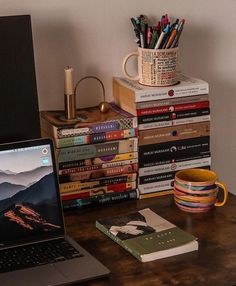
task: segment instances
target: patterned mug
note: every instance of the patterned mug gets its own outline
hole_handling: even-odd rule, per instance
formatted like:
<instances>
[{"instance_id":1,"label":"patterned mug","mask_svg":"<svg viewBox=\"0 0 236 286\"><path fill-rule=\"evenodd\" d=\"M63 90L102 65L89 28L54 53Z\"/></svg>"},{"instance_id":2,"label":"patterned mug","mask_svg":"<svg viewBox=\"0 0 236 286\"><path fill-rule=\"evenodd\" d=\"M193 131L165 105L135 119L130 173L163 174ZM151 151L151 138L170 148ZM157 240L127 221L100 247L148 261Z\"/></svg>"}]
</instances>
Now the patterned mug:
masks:
<instances>
[{"instance_id":1,"label":"patterned mug","mask_svg":"<svg viewBox=\"0 0 236 286\"><path fill-rule=\"evenodd\" d=\"M178 47L174 48L168 49L150 49L138 48L138 50L129 54L124 58L122 66L122 70L125 77L131 80L138 81L140 84L150 86L170 86L178 83L177 74ZM138 59L138 71L137 75L133 76L128 73L127 68L127 63L129 59L135 55Z\"/></svg>"},{"instance_id":2,"label":"patterned mug","mask_svg":"<svg viewBox=\"0 0 236 286\"><path fill-rule=\"evenodd\" d=\"M187 169L185 170L179 171L175 174L174 189L174 197L175 203L180 209L184 211L196 213L201 212L205 212L211 210L214 206L218 207L222 206L226 203L228 196L228 191L226 185L222 182L217 181L217 174L213 171L205 169ZM218 195L220 190L223 191L223 200L221 201L218 200Z\"/></svg>"}]
</instances>

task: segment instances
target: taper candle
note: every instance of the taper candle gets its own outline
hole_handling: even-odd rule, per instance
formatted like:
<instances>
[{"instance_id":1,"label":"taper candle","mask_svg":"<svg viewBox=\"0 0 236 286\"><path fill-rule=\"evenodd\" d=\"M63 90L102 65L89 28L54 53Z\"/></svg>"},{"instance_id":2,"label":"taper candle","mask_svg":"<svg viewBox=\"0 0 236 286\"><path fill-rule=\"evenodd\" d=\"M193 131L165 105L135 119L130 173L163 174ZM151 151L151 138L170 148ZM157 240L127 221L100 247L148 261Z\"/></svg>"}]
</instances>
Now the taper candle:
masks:
<instances>
[{"instance_id":1,"label":"taper candle","mask_svg":"<svg viewBox=\"0 0 236 286\"><path fill-rule=\"evenodd\" d=\"M64 70L65 75L64 80L64 89L65 89L64 91L65 95L69 95L74 94L73 79L73 68L72 68L68 66Z\"/></svg>"},{"instance_id":2,"label":"taper candle","mask_svg":"<svg viewBox=\"0 0 236 286\"><path fill-rule=\"evenodd\" d=\"M76 116L76 95L74 94L73 77L73 68L72 68L68 66L68 67L64 69L64 76L65 74L64 81L64 95L65 113L65 119L68 120L75 120Z\"/></svg>"}]
</instances>

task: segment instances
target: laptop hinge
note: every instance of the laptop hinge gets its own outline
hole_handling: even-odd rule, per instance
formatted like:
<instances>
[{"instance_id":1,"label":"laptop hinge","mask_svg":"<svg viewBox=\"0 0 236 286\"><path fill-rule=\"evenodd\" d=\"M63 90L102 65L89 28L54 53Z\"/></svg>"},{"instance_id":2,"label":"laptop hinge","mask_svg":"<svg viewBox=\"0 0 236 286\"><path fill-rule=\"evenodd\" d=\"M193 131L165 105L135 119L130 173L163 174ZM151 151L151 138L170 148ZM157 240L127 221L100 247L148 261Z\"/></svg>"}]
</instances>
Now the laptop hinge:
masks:
<instances>
[{"instance_id":1,"label":"laptop hinge","mask_svg":"<svg viewBox=\"0 0 236 286\"><path fill-rule=\"evenodd\" d=\"M66 235L59 235L61 236L57 236L52 238L40 239L36 241L24 242L23 244L23 242L18 244L5 246L1 247L1 244L0 247L0 251L6 249L14 248L23 246L27 245L38 244L38 243L50 241L57 240L61 239L66 237Z\"/></svg>"}]
</instances>

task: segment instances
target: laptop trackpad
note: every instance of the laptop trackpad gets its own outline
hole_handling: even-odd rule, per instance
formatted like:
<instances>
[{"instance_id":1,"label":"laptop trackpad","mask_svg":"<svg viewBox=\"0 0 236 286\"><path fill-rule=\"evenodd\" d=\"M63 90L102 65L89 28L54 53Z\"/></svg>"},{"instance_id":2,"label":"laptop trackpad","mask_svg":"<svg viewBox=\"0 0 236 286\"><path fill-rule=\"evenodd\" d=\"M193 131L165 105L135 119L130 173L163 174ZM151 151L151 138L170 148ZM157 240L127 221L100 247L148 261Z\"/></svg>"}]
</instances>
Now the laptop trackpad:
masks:
<instances>
[{"instance_id":1,"label":"laptop trackpad","mask_svg":"<svg viewBox=\"0 0 236 286\"><path fill-rule=\"evenodd\" d=\"M68 282L68 279L61 272L57 270L53 264L48 264L48 265L25 269L23 270L5 273L6 274L1 274L0 277L1 285L8 286L20 286L18 285L30 286L34 285L35 286L40 286L59 285Z\"/></svg>"}]
</instances>

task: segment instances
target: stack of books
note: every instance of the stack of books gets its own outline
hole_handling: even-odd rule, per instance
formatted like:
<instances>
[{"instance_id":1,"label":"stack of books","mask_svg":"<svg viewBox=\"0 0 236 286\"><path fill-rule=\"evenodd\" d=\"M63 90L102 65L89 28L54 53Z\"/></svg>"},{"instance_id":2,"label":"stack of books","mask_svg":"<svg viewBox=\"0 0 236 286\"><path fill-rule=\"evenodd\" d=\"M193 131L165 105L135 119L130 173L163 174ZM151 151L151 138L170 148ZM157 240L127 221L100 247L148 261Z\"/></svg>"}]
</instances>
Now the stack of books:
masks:
<instances>
[{"instance_id":1,"label":"stack of books","mask_svg":"<svg viewBox=\"0 0 236 286\"><path fill-rule=\"evenodd\" d=\"M116 106L111 104L110 110L106 113L101 113L98 107L93 107L77 110L77 118L71 122L64 119L64 111L41 111L40 117L41 123L41 133L42 137L52 138L54 142L59 175L60 191L64 209L106 202L116 201L126 199L134 199L138 197L137 186L138 155L137 136L137 118Z\"/></svg>"},{"instance_id":2,"label":"stack of books","mask_svg":"<svg viewBox=\"0 0 236 286\"><path fill-rule=\"evenodd\" d=\"M138 134L139 170L138 187L140 194L140 198L144 198L149 197L172 193L174 177L177 170L192 168L210 168L211 161L210 150L210 122L209 87L208 83L202 80L196 78L180 75L178 84L166 87L152 87L144 86L134 81L129 80L125 78L113 78L113 96L116 104L124 110L132 114L137 117L138 125Z\"/></svg>"}]
</instances>

